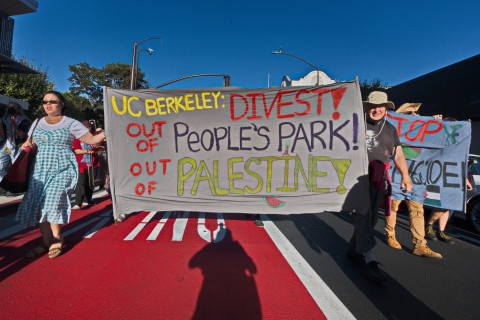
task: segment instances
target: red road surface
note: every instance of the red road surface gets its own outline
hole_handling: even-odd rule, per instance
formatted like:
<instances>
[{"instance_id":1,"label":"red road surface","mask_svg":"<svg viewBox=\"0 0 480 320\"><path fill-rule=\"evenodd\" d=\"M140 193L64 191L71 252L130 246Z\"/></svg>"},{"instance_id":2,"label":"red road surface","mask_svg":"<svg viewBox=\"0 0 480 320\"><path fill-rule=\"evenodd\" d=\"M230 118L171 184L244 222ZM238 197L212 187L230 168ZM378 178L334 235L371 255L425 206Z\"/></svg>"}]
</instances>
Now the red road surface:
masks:
<instances>
[{"instance_id":1,"label":"red road surface","mask_svg":"<svg viewBox=\"0 0 480 320\"><path fill-rule=\"evenodd\" d=\"M64 252L59 258L51 259L46 255L36 259L25 259L26 252L40 243L39 229L28 229L0 241L0 319L240 319L326 319L323 314L263 228L256 227L252 220L246 220L243 214L223 214L225 231L217 236L221 241L216 243L208 242L199 235L199 221L201 235L210 240L214 230L223 228L218 225L217 214L208 212L205 216L205 226L210 232L204 232L198 213L190 213L181 241L172 241L175 220L184 213L172 213L155 240L147 240L162 219L164 212L157 212L132 240L123 240L151 213L143 212L131 215L125 222L115 225L106 214L111 208L111 201L101 197L95 206L82 210L72 211L72 221L62 229L66 236L66 244ZM98 222L105 225L90 237L85 237Z\"/></svg>"}]
</instances>

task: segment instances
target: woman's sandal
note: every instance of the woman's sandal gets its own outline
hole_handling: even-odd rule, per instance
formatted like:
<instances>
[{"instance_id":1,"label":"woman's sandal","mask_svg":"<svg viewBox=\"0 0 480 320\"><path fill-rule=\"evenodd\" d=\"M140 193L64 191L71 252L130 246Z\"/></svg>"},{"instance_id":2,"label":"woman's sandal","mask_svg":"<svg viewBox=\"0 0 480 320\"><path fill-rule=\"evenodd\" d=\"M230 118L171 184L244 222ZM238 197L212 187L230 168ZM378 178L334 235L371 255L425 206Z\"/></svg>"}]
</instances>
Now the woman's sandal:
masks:
<instances>
[{"instance_id":1,"label":"woman's sandal","mask_svg":"<svg viewBox=\"0 0 480 320\"><path fill-rule=\"evenodd\" d=\"M125 221L126 217L126 216L125 214L121 214L116 220L116 222L121 222Z\"/></svg>"},{"instance_id":2,"label":"woman's sandal","mask_svg":"<svg viewBox=\"0 0 480 320\"><path fill-rule=\"evenodd\" d=\"M32 249L27 253L26 257L29 258L34 258L38 256L40 256L48 252L48 250L46 246L42 244Z\"/></svg>"},{"instance_id":3,"label":"woman's sandal","mask_svg":"<svg viewBox=\"0 0 480 320\"><path fill-rule=\"evenodd\" d=\"M57 257L62 253L63 247L63 237L60 239L54 239L54 240L51 246L50 246L48 254L49 258L53 258Z\"/></svg>"}]
</instances>

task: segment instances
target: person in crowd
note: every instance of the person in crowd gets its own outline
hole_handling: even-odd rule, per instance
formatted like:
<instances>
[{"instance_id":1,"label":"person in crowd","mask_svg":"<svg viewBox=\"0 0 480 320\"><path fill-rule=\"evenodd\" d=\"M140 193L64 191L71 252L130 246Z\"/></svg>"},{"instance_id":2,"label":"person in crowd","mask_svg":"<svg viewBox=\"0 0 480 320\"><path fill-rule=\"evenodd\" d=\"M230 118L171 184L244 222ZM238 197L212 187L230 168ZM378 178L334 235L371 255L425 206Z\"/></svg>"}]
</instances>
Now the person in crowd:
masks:
<instances>
[{"instance_id":1,"label":"person in crowd","mask_svg":"<svg viewBox=\"0 0 480 320\"><path fill-rule=\"evenodd\" d=\"M400 193L393 192L392 197L391 210L390 215L385 215L385 220L386 242L390 247L397 249L402 249L400 243L396 240L395 233L395 228L397 216L397 212L402 201L406 203L409 213L410 228L412 235L412 241L414 245L413 255L441 259L443 258L441 254L435 252L428 247L425 238L425 225L423 204L409 199L402 199L405 197ZM397 113L411 115L418 115L418 110L422 103L405 103L396 110ZM434 117L435 118L441 119L441 114Z\"/></svg>"},{"instance_id":2,"label":"person in crowd","mask_svg":"<svg viewBox=\"0 0 480 320\"><path fill-rule=\"evenodd\" d=\"M469 159L467 165L467 178L468 182L472 188L472 190L475 189L476 191L476 187L474 177L472 170L472 165L474 164L474 160L473 159Z\"/></svg>"},{"instance_id":3,"label":"person in crowd","mask_svg":"<svg viewBox=\"0 0 480 320\"><path fill-rule=\"evenodd\" d=\"M445 229L450 218L453 213L451 210L443 208L435 208L431 213L428 219L427 224L425 228L425 237L430 240L436 241L439 239L443 242L450 244L455 244L454 240L450 236L445 233ZM474 190L471 183L467 176L466 182L466 186L467 190ZM442 119L445 121L458 121L454 118L450 117L447 117ZM433 226L438 220L438 229L435 233ZM467 168L470 168L471 163L469 159ZM469 169L466 170L469 171Z\"/></svg>"},{"instance_id":4,"label":"person in crowd","mask_svg":"<svg viewBox=\"0 0 480 320\"><path fill-rule=\"evenodd\" d=\"M20 146L25 142L31 122L29 118L25 114L21 108L20 105L14 102L10 102L7 106L4 116L1 118L0 129L0 181L2 180L7 170L7 166L9 162L13 163L21 151ZM0 188L0 195L11 195L10 193Z\"/></svg>"},{"instance_id":5,"label":"person in crowd","mask_svg":"<svg viewBox=\"0 0 480 320\"><path fill-rule=\"evenodd\" d=\"M394 104L388 98L386 92L374 91L368 97L368 101L363 101L367 131L367 151L369 163L368 171L369 183L370 209L368 213L353 212L351 216L354 226L354 234L350 242L347 257L357 263L364 265L369 279L376 282L380 282L386 279L383 271L379 267L373 253L375 242L373 230L378 220L378 212L382 202L387 201L386 209L389 209L388 198L391 188L388 173L391 158L402 176L401 185L405 192L410 192L412 188L412 183L409 176L405 157L403 153L395 127L386 121L385 117L387 109L394 109Z\"/></svg>"},{"instance_id":6,"label":"person in crowd","mask_svg":"<svg viewBox=\"0 0 480 320\"><path fill-rule=\"evenodd\" d=\"M425 229L425 237L429 240L437 241L439 239L444 242L450 244L455 244L454 240L444 232L450 217L450 210L442 208L435 208L431 213L429 217L427 225ZM433 228L433 224L438 221L438 229L436 233Z\"/></svg>"},{"instance_id":7,"label":"person in crowd","mask_svg":"<svg viewBox=\"0 0 480 320\"><path fill-rule=\"evenodd\" d=\"M73 209L76 210L81 209L83 203L87 205L93 204L92 199L96 173L99 166L99 159L97 151L100 149L96 146L91 146L88 144L81 141L75 137L72 149L75 154L79 169L79 174L77 184L75 190L75 200ZM85 120L82 123L92 135L96 135L95 129L89 121Z\"/></svg>"},{"instance_id":8,"label":"person in crowd","mask_svg":"<svg viewBox=\"0 0 480 320\"><path fill-rule=\"evenodd\" d=\"M105 187L107 174L108 170L108 164L106 150L106 144L105 142L101 144L100 145L100 149L98 152L99 166L97 169L98 173L96 175L99 179L99 190L106 189ZM99 132L103 129L99 128L95 128L96 132Z\"/></svg>"},{"instance_id":9,"label":"person in crowd","mask_svg":"<svg viewBox=\"0 0 480 320\"><path fill-rule=\"evenodd\" d=\"M105 139L104 131L94 136L78 121L64 115L66 108L65 99L59 92L50 91L45 94L42 103L46 116L35 121L27 135L33 139L29 139L22 145L22 149L30 148L35 143L38 149L33 173L29 181L28 191L22 200L17 211L16 218L24 227L34 226L38 224L42 237L42 244L29 252L26 257L33 257L47 253L51 259L58 256L62 253L64 239L61 233L62 224L68 223L71 212L70 197L76 185L78 174L78 166L72 148L73 141L76 136L81 142L93 145L99 143Z\"/></svg>"}]
</instances>

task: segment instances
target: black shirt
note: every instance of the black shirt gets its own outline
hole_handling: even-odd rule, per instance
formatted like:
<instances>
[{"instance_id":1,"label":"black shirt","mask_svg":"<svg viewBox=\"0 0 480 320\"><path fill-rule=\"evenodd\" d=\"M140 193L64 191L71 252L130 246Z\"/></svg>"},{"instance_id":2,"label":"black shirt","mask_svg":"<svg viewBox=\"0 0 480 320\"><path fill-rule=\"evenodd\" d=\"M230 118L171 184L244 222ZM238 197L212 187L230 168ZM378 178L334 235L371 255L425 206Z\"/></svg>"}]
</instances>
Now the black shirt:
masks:
<instances>
[{"instance_id":1,"label":"black shirt","mask_svg":"<svg viewBox=\"0 0 480 320\"><path fill-rule=\"evenodd\" d=\"M377 160L383 163L389 163L391 158L393 155L394 148L401 145L398 137L397 130L394 126L387 122L385 118L376 125L373 125L367 122L367 143L366 141L368 157L369 161L373 160Z\"/></svg>"}]
</instances>

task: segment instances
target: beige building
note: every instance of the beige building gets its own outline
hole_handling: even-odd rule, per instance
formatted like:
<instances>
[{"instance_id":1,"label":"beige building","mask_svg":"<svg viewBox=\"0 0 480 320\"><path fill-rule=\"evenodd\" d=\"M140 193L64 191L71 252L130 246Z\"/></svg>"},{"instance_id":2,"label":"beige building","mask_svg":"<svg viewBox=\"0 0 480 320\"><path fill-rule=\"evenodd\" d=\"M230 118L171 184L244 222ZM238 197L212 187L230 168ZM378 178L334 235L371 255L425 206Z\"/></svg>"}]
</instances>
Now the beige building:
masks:
<instances>
[{"instance_id":1,"label":"beige building","mask_svg":"<svg viewBox=\"0 0 480 320\"><path fill-rule=\"evenodd\" d=\"M299 86L310 86L318 84L319 86L335 83L335 81L328 76L325 72L315 70L310 72L305 76L297 80L293 80L286 76L283 77L281 84L282 87Z\"/></svg>"}]
</instances>

